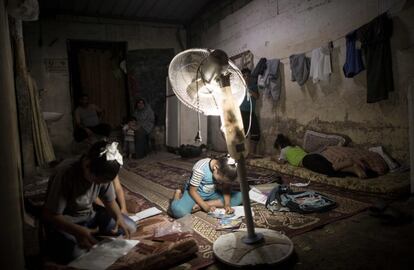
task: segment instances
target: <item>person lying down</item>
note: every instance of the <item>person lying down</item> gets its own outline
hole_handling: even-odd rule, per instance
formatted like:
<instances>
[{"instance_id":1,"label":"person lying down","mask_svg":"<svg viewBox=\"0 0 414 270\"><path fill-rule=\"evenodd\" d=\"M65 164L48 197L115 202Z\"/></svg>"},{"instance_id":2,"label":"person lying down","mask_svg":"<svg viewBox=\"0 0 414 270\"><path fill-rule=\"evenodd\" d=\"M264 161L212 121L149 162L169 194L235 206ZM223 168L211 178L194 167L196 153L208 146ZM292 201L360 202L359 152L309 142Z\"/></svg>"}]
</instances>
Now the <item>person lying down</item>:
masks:
<instances>
[{"instance_id":1,"label":"person lying down","mask_svg":"<svg viewBox=\"0 0 414 270\"><path fill-rule=\"evenodd\" d=\"M271 159L281 164L288 162L291 165L305 168L315 172L327 175L331 177L342 177L346 175L343 173L350 173L355 175L360 178L367 178L367 173L364 168L364 164L360 164L349 158L338 160L334 163L331 163L322 153L306 153L301 147L293 145L289 139L282 134L278 134L273 147L280 151L280 153L278 157Z\"/></svg>"},{"instance_id":2,"label":"person lying down","mask_svg":"<svg viewBox=\"0 0 414 270\"><path fill-rule=\"evenodd\" d=\"M242 205L242 197L241 192L231 191L231 183L237 179L237 166L234 160L228 157L221 157L217 159L205 158L196 162L192 170L192 175L185 183L184 192L178 189L176 191L173 199L170 205L169 213L176 218L180 218L195 211L200 210L207 212L212 212L217 208L224 208L228 215L235 211L230 207Z\"/></svg>"}]
</instances>

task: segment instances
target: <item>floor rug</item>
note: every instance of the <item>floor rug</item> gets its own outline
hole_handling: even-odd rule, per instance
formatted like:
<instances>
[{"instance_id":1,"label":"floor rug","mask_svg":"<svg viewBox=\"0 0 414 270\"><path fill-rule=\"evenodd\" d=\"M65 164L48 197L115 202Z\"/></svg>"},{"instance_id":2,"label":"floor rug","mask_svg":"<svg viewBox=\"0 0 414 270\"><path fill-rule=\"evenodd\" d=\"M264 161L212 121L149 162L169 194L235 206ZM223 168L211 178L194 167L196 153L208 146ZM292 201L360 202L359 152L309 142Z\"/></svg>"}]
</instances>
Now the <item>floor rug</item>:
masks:
<instances>
[{"instance_id":1,"label":"floor rug","mask_svg":"<svg viewBox=\"0 0 414 270\"><path fill-rule=\"evenodd\" d=\"M364 210L370 206L370 201L364 200L362 196L352 196L352 194L342 193L341 189L319 183L312 183L308 188L319 191L338 202L338 207L328 212L322 213L309 214L305 215L291 212L283 212L271 213L262 205L255 203L251 204L254 214L254 220L257 227L267 228L280 231L291 237L356 214ZM149 163L142 166L137 162L127 163L125 167L120 174L123 184L131 190L138 193L164 210L168 208L169 200L173 195L174 189L182 187L183 182L191 175L191 163L181 159L172 160ZM216 220L202 212L198 212L193 215L193 227L196 232L212 244L223 232L215 231ZM249 175L261 175L265 172L273 178L280 176L285 183L294 182L303 182L302 179L290 177L286 175L278 175L271 171L252 167L248 167Z\"/></svg>"},{"instance_id":2,"label":"floor rug","mask_svg":"<svg viewBox=\"0 0 414 270\"><path fill-rule=\"evenodd\" d=\"M196 233L194 233L193 236L196 241L198 245L199 250L196 255L184 263L178 266L181 269L197 269L205 267L213 263L212 250L212 246L210 242ZM136 213L157 205L139 194L130 190L127 185L124 185L125 198L127 206L127 210L132 213ZM143 221L144 223L149 222L164 223L162 222L166 220L173 221L173 219L169 217L164 213L153 218L147 219ZM138 229L140 227L140 223L138 223ZM152 224L156 227L157 224Z\"/></svg>"},{"instance_id":3,"label":"floor rug","mask_svg":"<svg viewBox=\"0 0 414 270\"><path fill-rule=\"evenodd\" d=\"M128 170L147 179L150 179L154 182L173 189L181 189L186 180L190 178L192 169L196 160L176 158L162 161L156 161L149 163L141 163L138 161L128 161L124 167ZM268 169L254 167L247 165L247 179L250 185L256 185L276 182L280 182L280 174ZM240 187L236 183L235 188L237 189Z\"/></svg>"}]
</instances>

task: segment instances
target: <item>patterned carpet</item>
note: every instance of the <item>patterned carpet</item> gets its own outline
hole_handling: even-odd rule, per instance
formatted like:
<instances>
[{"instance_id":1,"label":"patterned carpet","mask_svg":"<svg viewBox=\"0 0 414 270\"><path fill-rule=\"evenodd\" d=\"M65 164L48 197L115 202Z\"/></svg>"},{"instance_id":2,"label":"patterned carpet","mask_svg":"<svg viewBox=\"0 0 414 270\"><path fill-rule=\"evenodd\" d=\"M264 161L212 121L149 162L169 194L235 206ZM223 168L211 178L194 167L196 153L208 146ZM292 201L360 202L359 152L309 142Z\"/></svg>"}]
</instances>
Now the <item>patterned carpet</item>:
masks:
<instances>
[{"instance_id":1,"label":"patterned carpet","mask_svg":"<svg viewBox=\"0 0 414 270\"><path fill-rule=\"evenodd\" d=\"M267 210L264 206L257 203L252 203L252 208L254 212L254 222L257 227L267 228L283 232L290 237L301 234L314 229L356 214L364 210L370 206L370 199L357 194L319 183L311 183L309 188L320 192L328 196L333 199L338 203L338 207L328 212L303 215L291 212L279 212L274 214ZM121 181L126 188L158 206L163 210L166 211L175 189L182 187L183 183L190 175L194 160L174 159L165 161L155 161L151 163L140 164L136 161L127 162L120 173ZM215 231L216 220L203 212L196 212L192 217L193 229L197 235L197 239L203 239L207 241L201 244L199 254L202 258L213 260L212 248L212 244L218 237L227 232ZM270 170L248 166L248 172L249 182L256 184L260 187L272 182L281 181L285 183L298 182L305 182L301 179L285 175L280 175ZM241 227L246 227L243 223Z\"/></svg>"}]
</instances>

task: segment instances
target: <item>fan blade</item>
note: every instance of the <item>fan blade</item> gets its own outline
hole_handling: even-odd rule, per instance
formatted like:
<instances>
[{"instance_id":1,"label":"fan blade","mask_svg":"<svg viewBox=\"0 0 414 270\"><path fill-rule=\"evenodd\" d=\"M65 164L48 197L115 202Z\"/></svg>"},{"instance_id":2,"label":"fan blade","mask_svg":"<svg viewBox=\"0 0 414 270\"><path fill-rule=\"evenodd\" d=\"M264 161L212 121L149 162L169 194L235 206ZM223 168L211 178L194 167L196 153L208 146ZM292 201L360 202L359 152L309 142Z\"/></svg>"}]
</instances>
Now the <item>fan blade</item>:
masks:
<instances>
[{"instance_id":1,"label":"fan blade","mask_svg":"<svg viewBox=\"0 0 414 270\"><path fill-rule=\"evenodd\" d=\"M205 85L201 78L199 78L197 79L192 81L188 86L186 90L187 94L191 99L192 102L196 100L198 90Z\"/></svg>"}]
</instances>

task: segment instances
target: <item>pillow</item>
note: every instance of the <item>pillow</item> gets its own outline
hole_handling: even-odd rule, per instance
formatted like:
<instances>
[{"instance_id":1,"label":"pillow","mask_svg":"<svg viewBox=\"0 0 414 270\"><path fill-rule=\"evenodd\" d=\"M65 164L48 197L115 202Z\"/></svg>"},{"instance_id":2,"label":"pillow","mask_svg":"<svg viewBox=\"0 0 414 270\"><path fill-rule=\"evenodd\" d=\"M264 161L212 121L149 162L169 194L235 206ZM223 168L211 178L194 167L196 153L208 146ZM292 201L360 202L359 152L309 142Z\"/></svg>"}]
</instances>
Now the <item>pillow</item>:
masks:
<instances>
[{"instance_id":1,"label":"pillow","mask_svg":"<svg viewBox=\"0 0 414 270\"><path fill-rule=\"evenodd\" d=\"M346 143L346 139L340 135L326 134L314 131L308 130L305 133L303 147L305 151L309 153L313 152L317 152L321 150L327 146L344 146Z\"/></svg>"}]
</instances>

